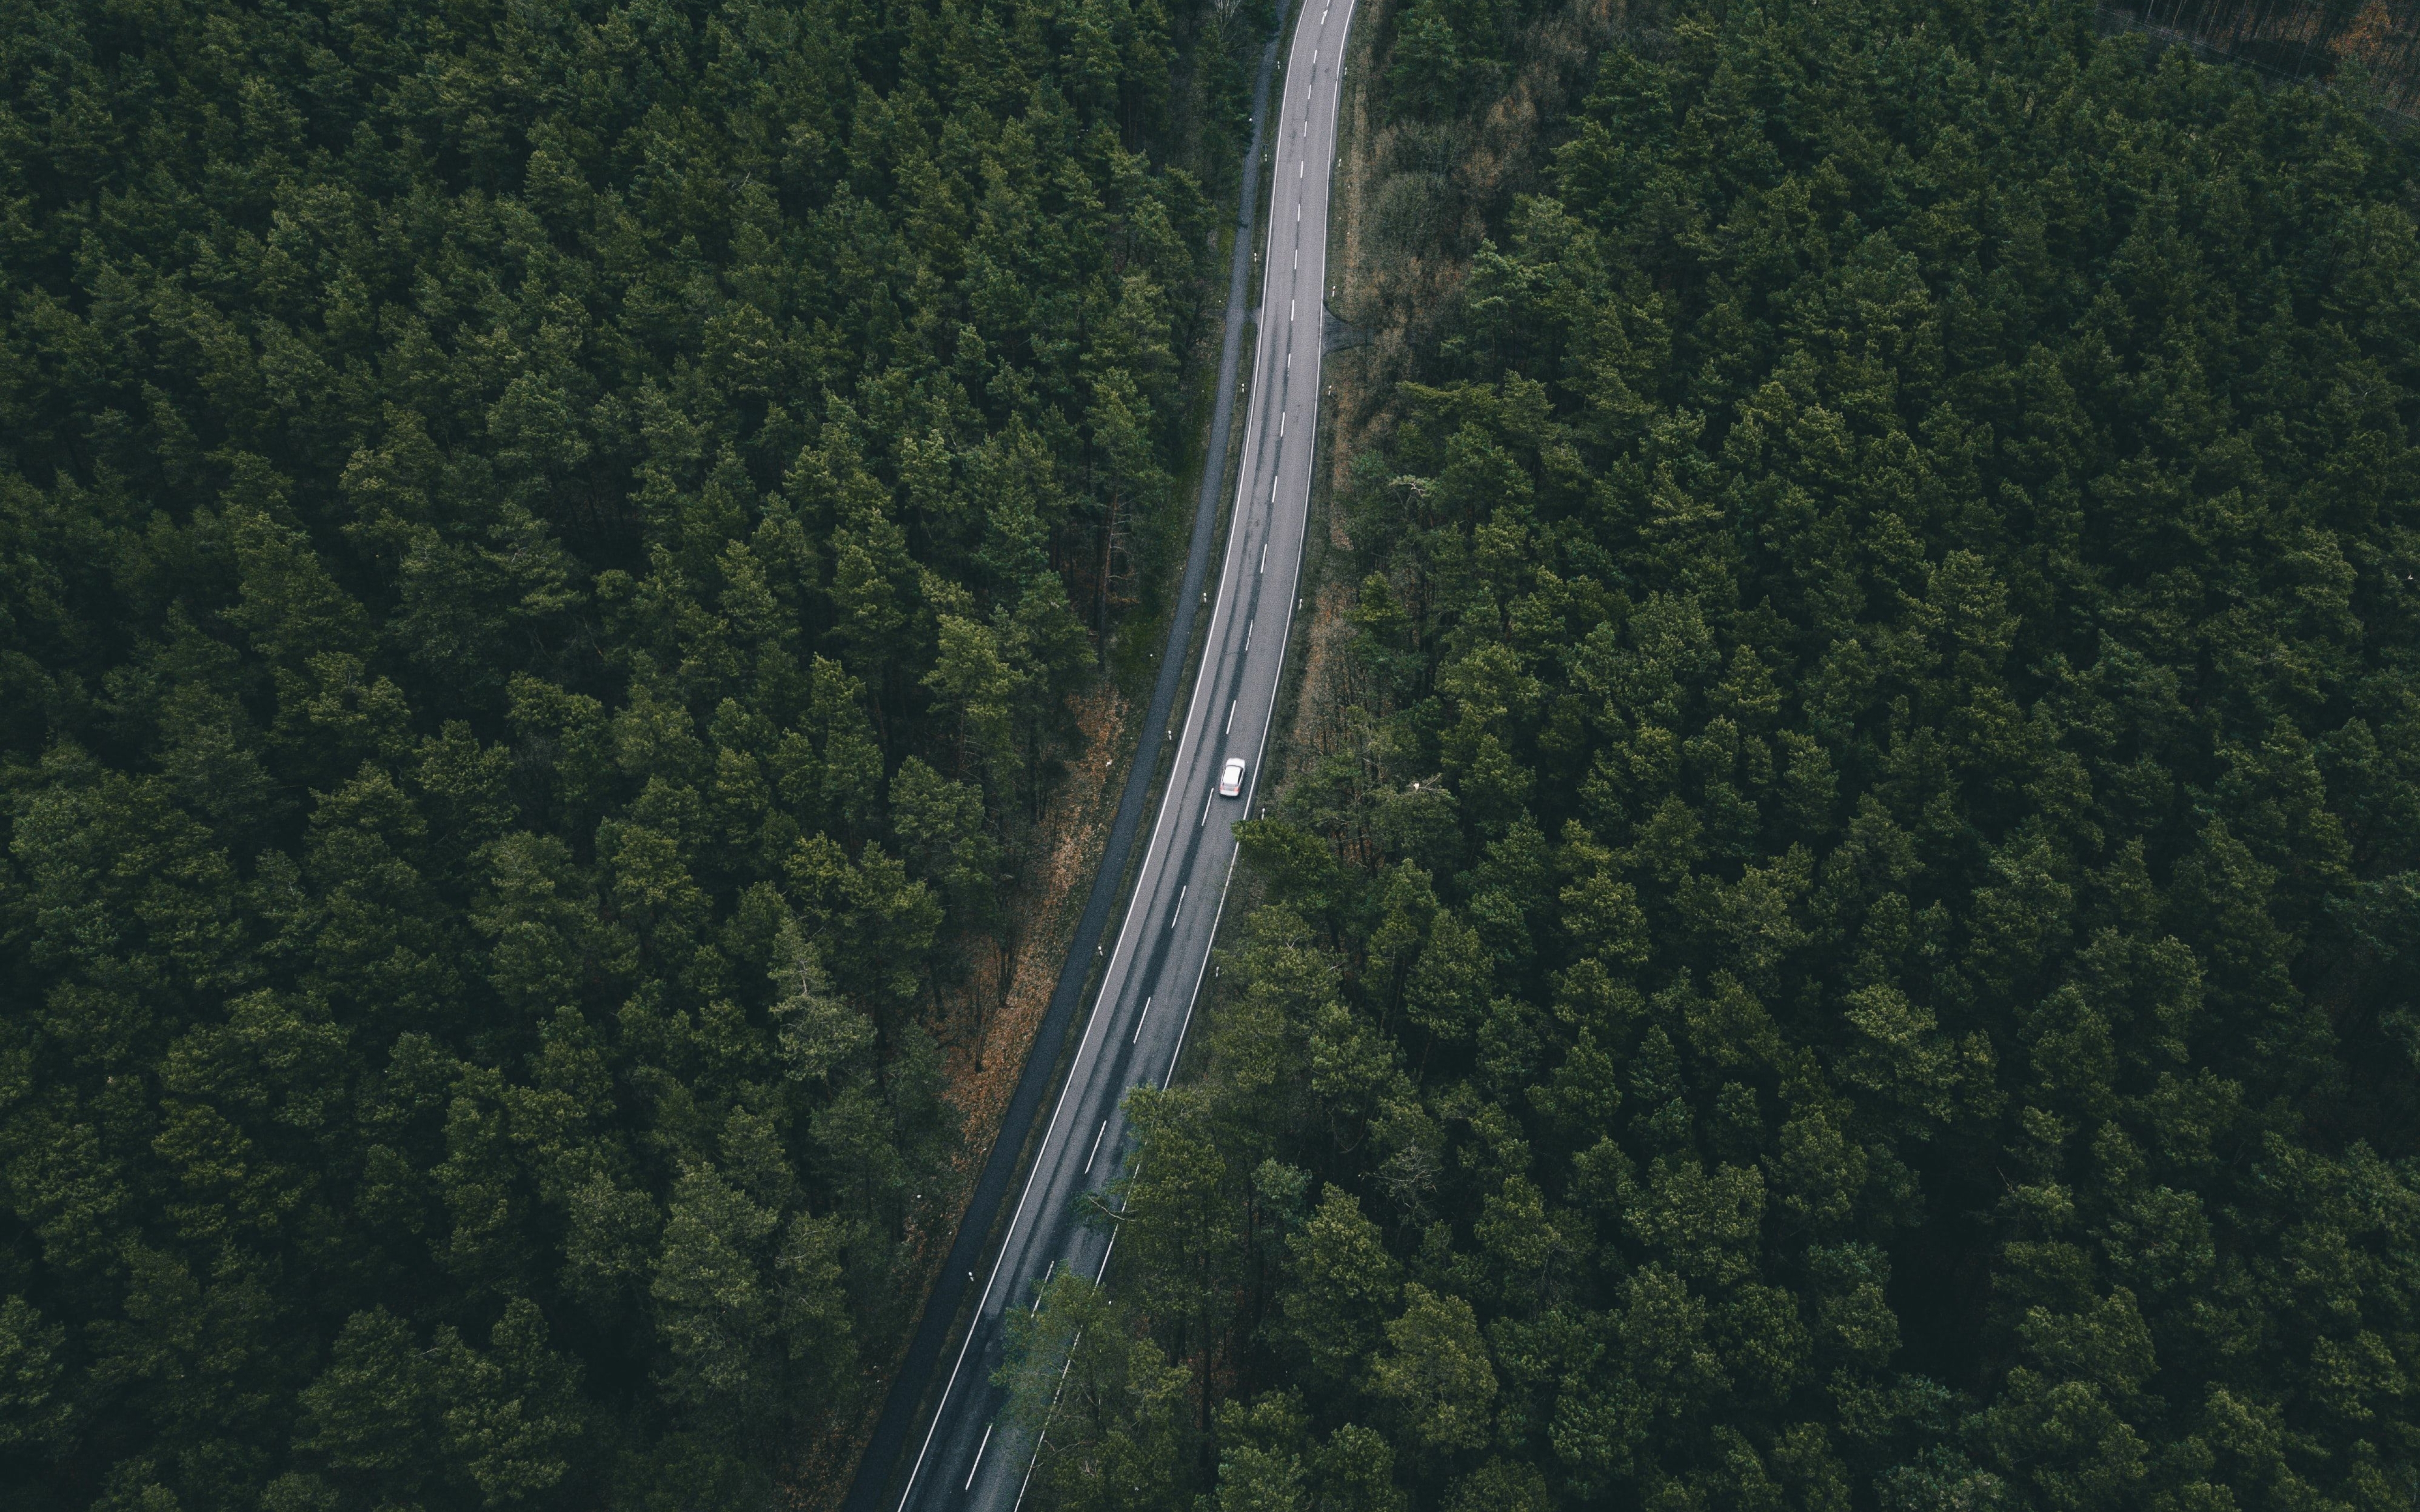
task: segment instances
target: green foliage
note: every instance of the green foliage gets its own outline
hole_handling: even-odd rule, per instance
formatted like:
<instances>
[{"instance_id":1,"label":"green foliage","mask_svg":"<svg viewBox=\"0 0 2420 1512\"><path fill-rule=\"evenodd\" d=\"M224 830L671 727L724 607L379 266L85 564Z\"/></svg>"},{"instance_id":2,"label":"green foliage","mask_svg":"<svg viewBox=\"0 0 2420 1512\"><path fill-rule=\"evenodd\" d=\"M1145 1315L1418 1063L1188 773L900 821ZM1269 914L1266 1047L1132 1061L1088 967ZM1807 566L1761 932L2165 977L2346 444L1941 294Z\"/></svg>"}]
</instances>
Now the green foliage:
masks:
<instances>
[{"instance_id":1,"label":"green foliage","mask_svg":"<svg viewBox=\"0 0 2420 1512\"><path fill-rule=\"evenodd\" d=\"M1266 15L1140 0L336 6L191 0L131 7L36 1L0 24L0 1478L12 1506L311 1509L754 1504L815 1437L851 1433L956 1201L956 1123L926 1019L996 915L1102 640L1132 606L1184 438L1178 360L1202 325L1214 216L1168 147L1205 111L1228 135Z\"/></svg>"},{"instance_id":2,"label":"green foliage","mask_svg":"<svg viewBox=\"0 0 2420 1512\"><path fill-rule=\"evenodd\" d=\"M1408 1441L1432 1453L1475 1448L1487 1442L1497 1384L1469 1304L1461 1297L1435 1295L1416 1282L1406 1286L1404 1312L1385 1326L1389 1349L1373 1362L1369 1388L1373 1396L1391 1402L1403 1420Z\"/></svg>"},{"instance_id":3,"label":"green foliage","mask_svg":"<svg viewBox=\"0 0 2420 1512\"><path fill-rule=\"evenodd\" d=\"M1506 68L1508 35L1512 27L1542 8L1531 0L1413 0L1393 15L1386 83L1390 104L1401 115L1430 120L1450 117L1481 97L1491 97Z\"/></svg>"},{"instance_id":4,"label":"green foliage","mask_svg":"<svg viewBox=\"0 0 2420 1512\"><path fill-rule=\"evenodd\" d=\"M2420 760L2415 604L2420 495L2420 160L2344 98L2280 88L2094 29L2089 7L1829 0L1634 8L1581 105L1549 128L1541 193L1507 206L1346 496L1359 587L1335 730L1356 732L1237 830L1262 901L1226 957L1202 1073L1139 1119L1140 1170L1187 1199L1128 1210L1113 1283L1192 1381L1203 1505L1733 1508L2392 1508L2420 1498L2420 1081L2407 986ZM1485 89L1440 63L1475 54L1450 5L1393 10L1389 82L1404 108L1441 116L1493 108ZM1362 1502L1320 1477L1340 1443L1384 1445ZM1272 1202L1252 1170L1294 1172Z\"/></svg>"}]
</instances>

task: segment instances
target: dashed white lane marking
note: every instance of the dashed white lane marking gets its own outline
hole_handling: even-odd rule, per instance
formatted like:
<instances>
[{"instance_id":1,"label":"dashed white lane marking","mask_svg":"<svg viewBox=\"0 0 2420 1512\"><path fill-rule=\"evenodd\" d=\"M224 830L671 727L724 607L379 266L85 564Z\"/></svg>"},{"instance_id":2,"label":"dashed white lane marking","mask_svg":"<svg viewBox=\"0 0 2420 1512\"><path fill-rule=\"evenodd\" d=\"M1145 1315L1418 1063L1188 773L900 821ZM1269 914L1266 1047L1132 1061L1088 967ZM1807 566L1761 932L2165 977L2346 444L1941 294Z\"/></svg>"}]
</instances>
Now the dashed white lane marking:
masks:
<instances>
[{"instance_id":1,"label":"dashed white lane marking","mask_svg":"<svg viewBox=\"0 0 2420 1512\"><path fill-rule=\"evenodd\" d=\"M1130 1045L1139 1042L1140 1034L1148 1015L1153 1000L1148 995L1139 1017L1133 1037L1130 1041Z\"/></svg>"},{"instance_id":2,"label":"dashed white lane marking","mask_svg":"<svg viewBox=\"0 0 2420 1512\"><path fill-rule=\"evenodd\" d=\"M1172 912L1169 928L1172 931L1181 914L1182 907L1189 887L1189 884L1181 886L1179 898Z\"/></svg>"},{"instance_id":3,"label":"dashed white lane marking","mask_svg":"<svg viewBox=\"0 0 2420 1512\"><path fill-rule=\"evenodd\" d=\"M1232 733L1232 724L1239 700L1231 701L1230 713L1222 729L1222 734Z\"/></svg>"},{"instance_id":4,"label":"dashed white lane marking","mask_svg":"<svg viewBox=\"0 0 2420 1512\"><path fill-rule=\"evenodd\" d=\"M1101 1125L1084 1168L1085 1173L1089 1173L1096 1158L1098 1149L1106 1132L1107 1119L1103 1119Z\"/></svg>"}]
</instances>

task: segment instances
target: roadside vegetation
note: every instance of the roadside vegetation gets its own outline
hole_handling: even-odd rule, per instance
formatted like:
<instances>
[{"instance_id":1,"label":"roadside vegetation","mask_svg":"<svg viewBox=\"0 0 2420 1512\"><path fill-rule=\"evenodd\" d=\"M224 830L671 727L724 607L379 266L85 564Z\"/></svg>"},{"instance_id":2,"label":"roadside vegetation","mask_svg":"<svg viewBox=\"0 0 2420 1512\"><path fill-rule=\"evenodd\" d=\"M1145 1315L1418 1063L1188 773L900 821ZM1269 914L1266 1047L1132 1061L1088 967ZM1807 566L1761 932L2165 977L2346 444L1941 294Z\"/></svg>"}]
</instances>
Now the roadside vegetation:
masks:
<instances>
[{"instance_id":1,"label":"roadside vegetation","mask_svg":"<svg viewBox=\"0 0 2420 1512\"><path fill-rule=\"evenodd\" d=\"M1138 1132L1109 1288L1058 1280L1011 1371L1027 1427L1048 1427L1032 1493L1046 1507L1279 1509L2375 1509L2420 1499L2420 909L2419 159L2358 92L2282 87L2096 28L2092 7L2051 0L1672 0L1616 11L1586 87L1531 132L1526 192L1430 217L1450 299L1415 331L1342 501L1356 589L1313 748L1242 836L1260 902L1232 933L1206 1042L1187 1081L1132 1100ZM1391 140L1487 141L1551 16L1513 0L1418 0L1369 12Z\"/></svg>"}]
</instances>

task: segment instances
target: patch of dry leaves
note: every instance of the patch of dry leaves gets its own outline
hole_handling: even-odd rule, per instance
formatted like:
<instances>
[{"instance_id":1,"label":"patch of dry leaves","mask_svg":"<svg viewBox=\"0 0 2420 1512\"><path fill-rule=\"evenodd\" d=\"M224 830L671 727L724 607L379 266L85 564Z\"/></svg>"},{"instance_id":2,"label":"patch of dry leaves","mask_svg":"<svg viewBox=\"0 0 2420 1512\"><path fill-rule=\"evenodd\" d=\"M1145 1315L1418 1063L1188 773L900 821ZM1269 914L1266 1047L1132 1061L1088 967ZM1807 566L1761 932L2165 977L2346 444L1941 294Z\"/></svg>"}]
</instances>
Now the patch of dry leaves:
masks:
<instances>
[{"instance_id":1,"label":"patch of dry leaves","mask_svg":"<svg viewBox=\"0 0 2420 1512\"><path fill-rule=\"evenodd\" d=\"M959 1158L961 1172L970 1180L987 1156L1047 1005L1113 819L1124 771L1116 757L1125 748L1129 705L1112 687L1106 685L1073 701L1080 743L1032 833L1025 873L1017 881L1006 913L1016 922L1009 939L987 936L970 941L969 955L983 964L952 1003L941 1029L947 1098L964 1118L966 1135Z\"/></svg>"}]
</instances>

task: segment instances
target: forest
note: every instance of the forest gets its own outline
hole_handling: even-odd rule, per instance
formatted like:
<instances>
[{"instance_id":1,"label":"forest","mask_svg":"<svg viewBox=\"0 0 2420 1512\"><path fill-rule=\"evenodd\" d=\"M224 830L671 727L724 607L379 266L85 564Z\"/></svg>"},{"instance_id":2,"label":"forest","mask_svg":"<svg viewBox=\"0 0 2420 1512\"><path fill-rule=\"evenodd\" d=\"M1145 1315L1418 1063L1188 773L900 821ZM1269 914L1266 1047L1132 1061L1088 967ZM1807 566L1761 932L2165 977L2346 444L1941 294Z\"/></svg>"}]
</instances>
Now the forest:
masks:
<instances>
[{"instance_id":1,"label":"forest","mask_svg":"<svg viewBox=\"0 0 2420 1512\"><path fill-rule=\"evenodd\" d=\"M761 1505L796 1489L804 1449L855 1433L964 1199L959 1116L940 1075L932 1016L1005 907L1029 822L1058 777L1069 690L1099 683L1125 628L1149 619L1170 484L1187 449L1186 357L1200 332L1265 8L1123 0L8 0L0 6L0 1489L11 1508L161 1512Z\"/></svg>"},{"instance_id":2,"label":"forest","mask_svg":"<svg viewBox=\"0 0 2420 1512\"><path fill-rule=\"evenodd\" d=\"M1039 1451L1034 1505L1236 1512L1531 1512L1583 1504L1671 1512L2389 1512L2420 1504L2420 151L2351 74L2314 91L2103 29L2080 0L1643 0L1617 8L1579 94L1537 131L1535 184L1497 206L1338 501L1351 609L1342 662L1307 683L1294 764L1242 833L1255 903L1225 942L1206 1043L1172 1089L1132 1094L1140 1146L1097 1221L1119 1236L1106 1288L1059 1276L1003 1372ZM1502 121L1542 4L1414 0L1369 13L1379 120Z\"/></svg>"}]
</instances>

